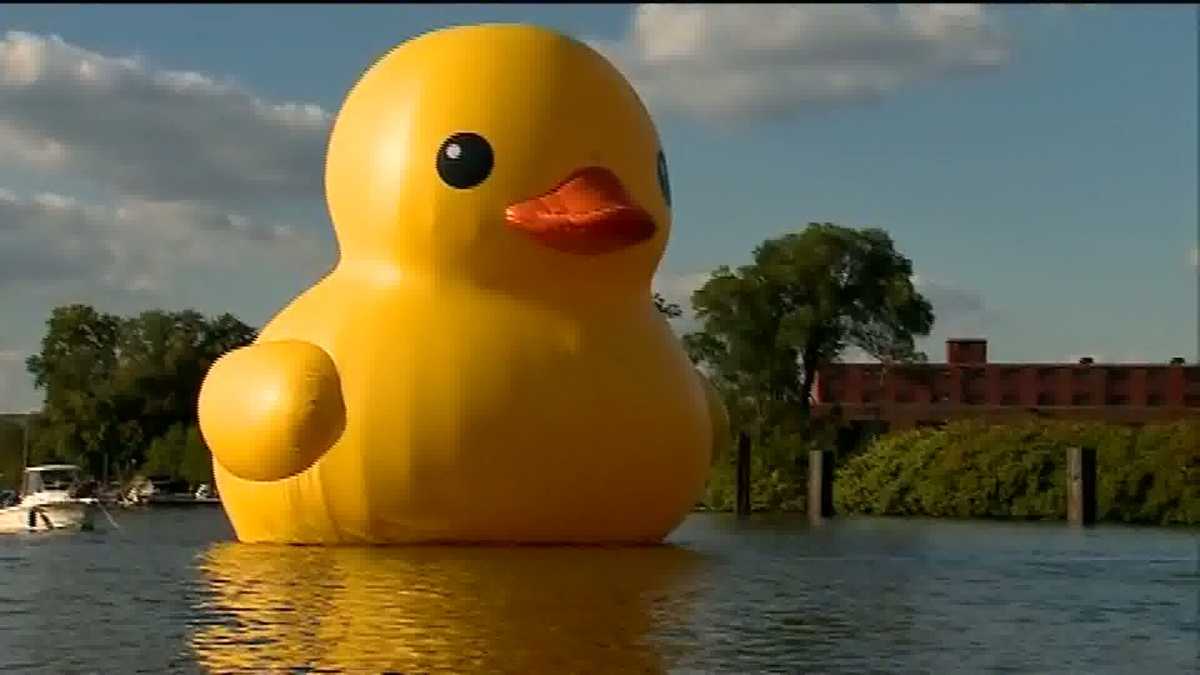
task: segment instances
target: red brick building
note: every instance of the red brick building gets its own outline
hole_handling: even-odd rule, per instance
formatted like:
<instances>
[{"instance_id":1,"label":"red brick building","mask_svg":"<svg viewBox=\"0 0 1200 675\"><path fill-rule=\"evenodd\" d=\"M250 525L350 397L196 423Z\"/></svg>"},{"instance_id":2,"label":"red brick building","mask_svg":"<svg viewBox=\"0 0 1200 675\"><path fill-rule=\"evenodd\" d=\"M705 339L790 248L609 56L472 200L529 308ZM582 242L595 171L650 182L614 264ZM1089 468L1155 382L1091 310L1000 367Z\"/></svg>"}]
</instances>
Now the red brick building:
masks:
<instances>
[{"instance_id":1,"label":"red brick building","mask_svg":"<svg viewBox=\"0 0 1200 675\"><path fill-rule=\"evenodd\" d=\"M963 417L984 418L997 421L1032 414L1058 418L1093 419L1135 424L1189 417L1200 418L1200 365L1186 365L1180 357L1164 364L1097 364L1086 358L1077 363L988 363L986 339L953 339L946 342L946 362L885 367L879 364L832 364L818 372L814 390L816 414L836 414L848 422L880 422L892 429L940 423Z\"/></svg>"}]
</instances>

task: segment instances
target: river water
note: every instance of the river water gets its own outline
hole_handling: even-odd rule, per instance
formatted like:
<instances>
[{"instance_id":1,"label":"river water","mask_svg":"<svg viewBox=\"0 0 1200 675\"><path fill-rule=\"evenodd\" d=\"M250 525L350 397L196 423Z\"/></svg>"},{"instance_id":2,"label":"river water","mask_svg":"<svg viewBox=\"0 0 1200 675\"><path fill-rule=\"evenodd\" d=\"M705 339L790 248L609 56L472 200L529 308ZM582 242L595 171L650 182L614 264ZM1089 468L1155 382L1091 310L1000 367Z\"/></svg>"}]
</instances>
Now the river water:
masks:
<instances>
[{"instance_id":1,"label":"river water","mask_svg":"<svg viewBox=\"0 0 1200 675\"><path fill-rule=\"evenodd\" d=\"M1200 672L1200 531L1106 526L1081 531L1062 524L841 519L813 529L800 517L761 517L740 523L728 515L694 514L663 547L594 549L460 547L376 549L251 546L236 543L219 507L114 513L120 528L89 534L16 535L0 538L0 670L8 672L364 672L605 673L672 672L1102 672L1151 674Z\"/></svg>"}]
</instances>

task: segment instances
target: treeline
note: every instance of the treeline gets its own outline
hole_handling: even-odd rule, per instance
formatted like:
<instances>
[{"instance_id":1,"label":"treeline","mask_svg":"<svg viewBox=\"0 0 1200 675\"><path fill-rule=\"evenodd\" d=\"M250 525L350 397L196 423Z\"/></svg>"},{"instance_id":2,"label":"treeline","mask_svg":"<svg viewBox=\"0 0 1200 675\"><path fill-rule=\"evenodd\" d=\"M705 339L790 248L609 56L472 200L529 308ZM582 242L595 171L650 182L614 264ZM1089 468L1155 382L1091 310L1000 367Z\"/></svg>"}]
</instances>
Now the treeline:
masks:
<instances>
[{"instance_id":1,"label":"treeline","mask_svg":"<svg viewBox=\"0 0 1200 675\"><path fill-rule=\"evenodd\" d=\"M22 445L24 432L21 425L10 420L0 419L0 489L17 489L22 475L23 466Z\"/></svg>"},{"instance_id":2,"label":"treeline","mask_svg":"<svg viewBox=\"0 0 1200 675\"><path fill-rule=\"evenodd\" d=\"M700 329L683 337L691 359L707 374L726 402L734 435L745 432L752 441L752 500L757 508L772 510L803 507L807 451L834 446L840 425L837 420L812 418L811 404L816 372L853 347L887 365L923 361L927 357L915 349L915 338L928 335L935 321L931 305L914 287L912 262L898 251L887 233L879 229L851 229L828 223L812 223L801 231L766 240L754 250L752 262L736 269L720 266L690 298ZM716 458L704 503L713 509L728 509L733 503L735 460L731 446Z\"/></svg>"},{"instance_id":3,"label":"treeline","mask_svg":"<svg viewBox=\"0 0 1200 675\"><path fill-rule=\"evenodd\" d=\"M27 367L45 396L43 409L31 426L29 451L31 463L68 462L77 464L96 477L125 478L136 472L180 478L194 484L211 481L211 458L197 429L196 399L202 379L213 362L224 352L253 342L257 331L228 313L210 319L194 311L148 311L131 318L102 313L87 305L77 304L54 309L50 317L40 351L27 360Z\"/></svg>"},{"instance_id":4,"label":"treeline","mask_svg":"<svg viewBox=\"0 0 1200 675\"><path fill-rule=\"evenodd\" d=\"M914 337L927 336L935 318L928 302L914 288L910 261L895 250L888 234L876 229L853 230L824 222L765 242L755 249L752 262L735 270L720 267L690 299L702 329L683 338L691 356L711 377L730 409L732 430L751 437L751 506L766 511L805 509L808 450L836 450L835 506L844 513L954 517L1060 518L1065 516L1064 465L1067 446L1096 446L1100 471L1099 518L1141 523L1200 523L1200 423L1192 421L1135 428L1113 424L1080 424L1039 420L996 426L977 421L952 424L942 428L854 438L836 418L813 419L810 409L814 373L853 346L887 366L926 360L914 347ZM736 462L732 446L715 460L703 504L718 511L734 507Z\"/></svg>"}]
</instances>

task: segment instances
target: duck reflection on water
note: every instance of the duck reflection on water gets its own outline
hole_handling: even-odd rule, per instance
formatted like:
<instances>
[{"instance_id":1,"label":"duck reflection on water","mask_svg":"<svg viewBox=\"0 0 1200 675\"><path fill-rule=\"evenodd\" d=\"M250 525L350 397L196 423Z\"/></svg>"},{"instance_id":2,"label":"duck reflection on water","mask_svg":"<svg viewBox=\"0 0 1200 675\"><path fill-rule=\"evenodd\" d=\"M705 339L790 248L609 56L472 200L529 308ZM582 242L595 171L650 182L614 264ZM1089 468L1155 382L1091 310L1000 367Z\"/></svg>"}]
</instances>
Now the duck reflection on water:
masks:
<instances>
[{"instance_id":1,"label":"duck reflection on water","mask_svg":"<svg viewBox=\"0 0 1200 675\"><path fill-rule=\"evenodd\" d=\"M671 654L663 633L688 616L688 586L707 561L702 555L674 546L615 548L488 547L324 548L223 543L213 546L200 561L205 581L204 620L193 633L192 646L200 665L215 672L301 670L428 672L432 670L503 672L661 672Z\"/></svg>"}]
</instances>

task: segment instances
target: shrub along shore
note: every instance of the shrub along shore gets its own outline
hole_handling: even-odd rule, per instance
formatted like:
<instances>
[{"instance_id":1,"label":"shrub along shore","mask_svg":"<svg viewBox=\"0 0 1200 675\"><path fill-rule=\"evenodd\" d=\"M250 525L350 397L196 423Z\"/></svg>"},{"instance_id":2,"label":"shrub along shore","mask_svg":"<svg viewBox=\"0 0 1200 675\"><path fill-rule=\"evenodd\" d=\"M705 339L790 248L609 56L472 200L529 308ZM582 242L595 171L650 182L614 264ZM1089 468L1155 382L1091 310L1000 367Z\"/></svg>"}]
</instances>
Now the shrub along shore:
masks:
<instances>
[{"instance_id":1,"label":"shrub along shore","mask_svg":"<svg viewBox=\"0 0 1200 675\"><path fill-rule=\"evenodd\" d=\"M1073 446L1094 447L1097 452L1097 519L1102 521L1163 525L1175 524L1200 525L1200 421L1190 420L1137 428L1107 423L1033 420L1005 425L990 425L973 421L955 422L941 428L893 432L877 437L861 449L838 456L834 487L835 509L842 514L979 518L1066 519L1066 448ZM803 510L804 504L806 452L792 450L798 461L786 471L768 459L756 458L752 465L752 503L756 510ZM733 507L732 457L718 461L704 504L720 511ZM768 455L778 452L769 440L762 448Z\"/></svg>"}]
</instances>

